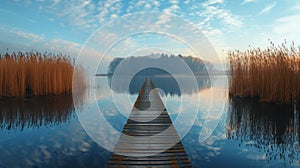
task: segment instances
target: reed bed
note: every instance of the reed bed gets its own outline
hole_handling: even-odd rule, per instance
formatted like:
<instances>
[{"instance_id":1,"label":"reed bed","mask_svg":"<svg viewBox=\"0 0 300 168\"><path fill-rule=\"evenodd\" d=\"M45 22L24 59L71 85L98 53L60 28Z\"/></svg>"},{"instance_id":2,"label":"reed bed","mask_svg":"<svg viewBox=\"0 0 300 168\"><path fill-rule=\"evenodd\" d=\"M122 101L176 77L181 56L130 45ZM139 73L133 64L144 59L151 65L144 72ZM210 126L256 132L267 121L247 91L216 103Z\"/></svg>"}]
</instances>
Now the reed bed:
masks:
<instances>
[{"instance_id":1,"label":"reed bed","mask_svg":"<svg viewBox=\"0 0 300 168\"><path fill-rule=\"evenodd\" d=\"M229 52L228 56L230 69L229 84L229 95L232 96L244 98L254 98L266 102L272 102L285 104L288 103L292 103L298 100L299 102L300 94L300 47L296 48L293 44L288 48L286 42L276 46L271 42L269 47L263 50L259 48L250 49L242 52L237 50L235 51Z\"/></svg>"},{"instance_id":2,"label":"reed bed","mask_svg":"<svg viewBox=\"0 0 300 168\"><path fill-rule=\"evenodd\" d=\"M20 52L16 53L14 52L11 54L7 53L3 55L0 55L0 96L7 96L12 97L16 96L37 95L53 95L72 94L72 79L74 68L71 58L65 56L46 53L42 54L37 52L32 52L26 53ZM85 86L84 76L82 75L81 78L81 88L82 90ZM83 70L76 70L77 73L81 73L83 74Z\"/></svg>"}]
</instances>

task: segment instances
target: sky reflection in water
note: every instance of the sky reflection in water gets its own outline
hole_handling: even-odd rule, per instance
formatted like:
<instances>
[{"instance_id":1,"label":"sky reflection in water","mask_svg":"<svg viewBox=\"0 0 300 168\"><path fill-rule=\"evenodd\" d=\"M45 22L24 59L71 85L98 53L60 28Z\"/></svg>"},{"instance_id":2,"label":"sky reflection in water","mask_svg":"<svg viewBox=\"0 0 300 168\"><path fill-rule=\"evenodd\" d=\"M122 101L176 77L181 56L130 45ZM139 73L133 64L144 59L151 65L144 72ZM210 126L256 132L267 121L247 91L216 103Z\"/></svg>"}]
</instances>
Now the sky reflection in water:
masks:
<instances>
[{"instance_id":1,"label":"sky reflection in water","mask_svg":"<svg viewBox=\"0 0 300 168\"><path fill-rule=\"evenodd\" d=\"M206 118L206 109L213 106L218 108L218 100L214 100L214 105L210 101L210 91L218 92L220 99L227 99L227 76L216 76L211 78L210 82L201 82L208 85L199 85L199 91L190 93L180 92L176 88L172 89L168 88L167 93L162 98L164 102L172 120L176 119L179 109L187 111L194 106L182 104L180 99L182 94L188 94L190 99L200 96L200 109L192 128L185 137L181 137L184 146L193 166L213 167L228 166L243 167L241 166L254 167L268 166L273 167L296 167L300 165L299 128L299 113L293 106L286 106L274 105L252 101L231 100L227 103L218 126L207 140L199 143L199 136ZM100 147L88 136L82 128L74 111L72 101L66 97L62 98L56 97L55 99L21 100L9 101L1 97L0 101L1 112L0 117L1 125L0 138L0 167L11 167L20 166L31 167L35 165L45 167L62 166L103 167L109 158L111 153ZM108 93L112 91L122 94L134 93L129 96L133 104L136 98L139 85L135 85L127 91L120 88L110 90L108 77L97 77L98 86L95 93L99 99L97 104L110 110L104 112L105 119L117 130L122 130L127 118L115 108ZM163 84L157 84L163 91L166 86L170 87L174 85L164 78ZM107 134L106 130L98 130L100 135ZM112 137L117 141L119 136ZM131 107L126 107L129 112ZM176 129L181 129L175 125ZM38 101L39 103L32 103Z\"/></svg>"}]
</instances>

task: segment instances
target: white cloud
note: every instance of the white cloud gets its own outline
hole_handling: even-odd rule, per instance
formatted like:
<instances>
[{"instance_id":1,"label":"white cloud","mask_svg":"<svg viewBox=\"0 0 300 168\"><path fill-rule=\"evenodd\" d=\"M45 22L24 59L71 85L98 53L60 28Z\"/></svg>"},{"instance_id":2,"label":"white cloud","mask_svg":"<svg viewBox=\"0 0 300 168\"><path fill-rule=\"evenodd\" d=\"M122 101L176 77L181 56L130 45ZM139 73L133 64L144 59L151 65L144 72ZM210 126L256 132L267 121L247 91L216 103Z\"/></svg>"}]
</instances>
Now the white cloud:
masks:
<instances>
[{"instance_id":1,"label":"white cloud","mask_svg":"<svg viewBox=\"0 0 300 168\"><path fill-rule=\"evenodd\" d=\"M300 14L296 15L287 16L276 19L273 30L276 34L283 36L287 36L284 38L294 38L300 36L299 22L298 22L300 19ZM298 40L296 39L291 39L294 40Z\"/></svg>"},{"instance_id":2,"label":"white cloud","mask_svg":"<svg viewBox=\"0 0 300 168\"><path fill-rule=\"evenodd\" d=\"M7 48L13 51L24 51L26 52L32 50L41 52L45 52L46 51L52 53L60 53L72 56L76 56L79 53L81 45L77 43L61 39L56 39L58 38L48 40L44 38L44 35L41 35L28 32L14 27L0 26L0 41L4 42L2 46L0 47L0 51L6 48ZM14 40L6 40L7 38L10 39L14 38L12 39Z\"/></svg>"},{"instance_id":3,"label":"white cloud","mask_svg":"<svg viewBox=\"0 0 300 168\"><path fill-rule=\"evenodd\" d=\"M48 41L44 41L43 48L45 48L45 50L50 50L52 52L59 52L65 54L69 54L75 56L78 54L81 46L80 44L73 42L60 39L52 39Z\"/></svg>"},{"instance_id":4,"label":"white cloud","mask_svg":"<svg viewBox=\"0 0 300 168\"><path fill-rule=\"evenodd\" d=\"M107 54L111 56L115 56L122 57L129 55L138 48L140 48L141 45L136 43L136 42L133 38L129 37L125 39L121 41L120 41L113 47L111 49Z\"/></svg>"},{"instance_id":5,"label":"white cloud","mask_svg":"<svg viewBox=\"0 0 300 168\"><path fill-rule=\"evenodd\" d=\"M159 8L162 2L161 2L158 0L133 0L129 1L129 6L126 10L127 13L141 12L150 11L159 11Z\"/></svg>"},{"instance_id":6,"label":"white cloud","mask_svg":"<svg viewBox=\"0 0 300 168\"><path fill-rule=\"evenodd\" d=\"M224 22L225 24L230 26L241 27L243 24L239 17L235 15L233 15L231 11L219 6L215 6L212 4L221 4L224 2L221 0L211 0L201 4L205 10L202 12L198 12L199 16L204 17L206 17L206 24L209 24L212 20L217 18Z\"/></svg>"},{"instance_id":7,"label":"white cloud","mask_svg":"<svg viewBox=\"0 0 300 168\"><path fill-rule=\"evenodd\" d=\"M92 15L95 11L95 4L90 0L84 0L74 1L67 3L63 2L65 1L54 0L50 5L46 5L42 3L44 6L41 10L45 11L56 16L60 18L64 18L66 22L64 23L70 24L77 27L88 28L91 26L91 23L96 22L96 18Z\"/></svg>"},{"instance_id":8,"label":"white cloud","mask_svg":"<svg viewBox=\"0 0 300 168\"><path fill-rule=\"evenodd\" d=\"M158 1L153 1L153 5L157 7L161 6L160 5L160 2Z\"/></svg>"},{"instance_id":9,"label":"white cloud","mask_svg":"<svg viewBox=\"0 0 300 168\"><path fill-rule=\"evenodd\" d=\"M151 11L161 11L170 13L174 13L185 18L197 24L198 28L205 32L205 34L215 39L221 40L225 32L238 29L243 26L243 24L241 16L235 15L226 5L226 0L208 0L204 2L197 2L189 0L180 1L178 0L165 1L159 0L132 0L127 2L119 0L107 0L103 1L83 0L71 0L67 2L60 0L55 0L40 2L35 1L37 0L31 0L33 5L34 2L39 3L35 6L42 6L41 10L49 16L49 20L67 28L71 28L73 29L80 28L89 30L98 28L109 20L127 13L131 13ZM163 15L154 19L136 17L138 18L133 22L142 22L144 23L137 26L144 26L153 27L153 31L157 28L168 29L170 18ZM126 30L131 31L131 29L136 30L137 28L128 24L126 25L122 25ZM52 44L53 42L60 43L60 41L51 40L53 41L48 41L48 44ZM150 25L143 22L153 22L154 24ZM244 0L248 3L255 1L253 0ZM112 40L115 37L109 37L108 41ZM68 46L72 49L72 45L64 44ZM218 29L218 25L222 25L222 27ZM58 48L59 46L55 45L51 47L55 47ZM21 1L17 3L23 3ZM128 2L128 8L126 8Z\"/></svg>"},{"instance_id":10,"label":"white cloud","mask_svg":"<svg viewBox=\"0 0 300 168\"><path fill-rule=\"evenodd\" d=\"M209 0L207 1L202 3L203 6L206 6L218 4L222 4L225 2L222 0Z\"/></svg>"},{"instance_id":11,"label":"white cloud","mask_svg":"<svg viewBox=\"0 0 300 168\"><path fill-rule=\"evenodd\" d=\"M150 9L151 8L151 4L149 3L148 2L145 6L145 8Z\"/></svg>"},{"instance_id":12,"label":"white cloud","mask_svg":"<svg viewBox=\"0 0 300 168\"><path fill-rule=\"evenodd\" d=\"M231 13L227 11L223 10L224 11L220 13L219 16L221 19L225 19L223 20L225 24L226 22L226 24L238 27L241 27L243 24L238 18Z\"/></svg>"},{"instance_id":13,"label":"white cloud","mask_svg":"<svg viewBox=\"0 0 300 168\"><path fill-rule=\"evenodd\" d=\"M300 4L296 4L294 5L290 8L291 13L292 12L299 12L300 8Z\"/></svg>"},{"instance_id":14,"label":"white cloud","mask_svg":"<svg viewBox=\"0 0 300 168\"><path fill-rule=\"evenodd\" d=\"M27 41L27 43L31 43L31 42L35 43L40 42L44 40L44 37L41 35L39 35L24 31L14 27L4 26L0 26L0 29L2 33L6 36L14 36L16 41ZM4 38L3 40L5 40Z\"/></svg>"},{"instance_id":15,"label":"white cloud","mask_svg":"<svg viewBox=\"0 0 300 168\"><path fill-rule=\"evenodd\" d=\"M100 1L99 2L90 0L71 0L67 2L59 0L44 1L38 0L32 1L34 0L27 0L26 2L24 1L18 2L18 3L33 4L35 3L37 5L37 9L47 13L51 15L50 18L54 18L57 21L62 20L64 25L68 25L75 26L75 28L98 28L103 22L107 21L112 18L119 15L121 13L122 5L122 1L118 0L114 0Z\"/></svg>"},{"instance_id":16,"label":"white cloud","mask_svg":"<svg viewBox=\"0 0 300 168\"><path fill-rule=\"evenodd\" d=\"M26 32L19 30L12 32L14 33L18 36L23 38L26 39L30 40L30 41L35 43L36 42L40 42L44 40L42 36Z\"/></svg>"},{"instance_id":17,"label":"white cloud","mask_svg":"<svg viewBox=\"0 0 300 168\"><path fill-rule=\"evenodd\" d=\"M157 22L156 21L153 27L159 28L160 27L161 27L171 20L170 16L165 14L161 14L158 19Z\"/></svg>"},{"instance_id":18,"label":"white cloud","mask_svg":"<svg viewBox=\"0 0 300 168\"><path fill-rule=\"evenodd\" d=\"M186 4L186 5L191 3L191 1L189 0L184 0L184 4Z\"/></svg>"},{"instance_id":19,"label":"white cloud","mask_svg":"<svg viewBox=\"0 0 300 168\"><path fill-rule=\"evenodd\" d=\"M180 7L176 4L174 4L168 8L164 9L164 12L169 13L174 13L180 9Z\"/></svg>"},{"instance_id":20,"label":"white cloud","mask_svg":"<svg viewBox=\"0 0 300 168\"><path fill-rule=\"evenodd\" d=\"M109 18L115 18L119 16L117 14L113 14L109 16L111 17Z\"/></svg>"},{"instance_id":21,"label":"white cloud","mask_svg":"<svg viewBox=\"0 0 300 168\"><path fill-rule=\"evenodd\" d=\"M243 5L249 3L255 2L255 0L244 0L242 4Z\"/></svg>"},{"instance_id":22,"label":"white cloud","mask_svg":"<svg viewBox=\"0 0 300 168\"><path fill-rule=\"evenodd\" d=\"M211 42L215 48L217 53L220 57L224 55L223 50L228 48L227 40L225 36L227 33L232 32L238 31L244 24L242 21L242 16L236 15L229 9L226 6L225 2L222 0L211 0L203 2L202 2L200 6L194 5L192 5L193 10L196 11L195 14L198 15L198 22L196 25ZM220 27L215 25L223 25Z\"/></svg>"},{"instance_id":23,"label":"white cloud","mask_svg":"<svg viewBox=\"0 0 300 168\"><path fill-rule=\"evenodd\" d=\"M203 33L208 36L222 36L223 34L223 32L221 30L217 29L213 29L211 30L204 30Z\"/></svg>"},{"instance_id":24,"label":"white cloud","mask_svg":"<svg viewBox=\"0 0 300 168\"><path fill-rule=\"evenodd\" d=\"M267 14L277 5L277 2L275 2L266 6L265 7L265 8L261 10L258 14L258 15Z\"/></svg>"}]
</instances>

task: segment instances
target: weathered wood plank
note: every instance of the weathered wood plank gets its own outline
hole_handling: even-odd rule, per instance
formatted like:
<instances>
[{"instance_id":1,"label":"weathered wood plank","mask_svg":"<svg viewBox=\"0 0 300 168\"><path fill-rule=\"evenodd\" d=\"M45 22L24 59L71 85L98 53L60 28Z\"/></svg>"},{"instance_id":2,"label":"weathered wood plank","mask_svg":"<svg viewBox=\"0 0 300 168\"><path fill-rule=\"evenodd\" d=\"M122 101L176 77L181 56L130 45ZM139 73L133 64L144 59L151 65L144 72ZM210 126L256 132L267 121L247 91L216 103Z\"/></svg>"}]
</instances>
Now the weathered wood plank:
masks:
<instances>
[{"instance_id":1,"label":"weathered wood plank","mask_svg":"<svg viewBox=\"0 0 300 168\"><path fill-rule=\"evenodd\" d=\"M154 85L148 77L143 84L138 97L135 103L128 120L123 130L123 133L120 138L118 143L115 147L114 152L120 154L113 154L105 167L191 167L191 165L188 157L181 142L163 103ZM165 147L167 150L162 151Z\"/></svg>"}]
</instances>

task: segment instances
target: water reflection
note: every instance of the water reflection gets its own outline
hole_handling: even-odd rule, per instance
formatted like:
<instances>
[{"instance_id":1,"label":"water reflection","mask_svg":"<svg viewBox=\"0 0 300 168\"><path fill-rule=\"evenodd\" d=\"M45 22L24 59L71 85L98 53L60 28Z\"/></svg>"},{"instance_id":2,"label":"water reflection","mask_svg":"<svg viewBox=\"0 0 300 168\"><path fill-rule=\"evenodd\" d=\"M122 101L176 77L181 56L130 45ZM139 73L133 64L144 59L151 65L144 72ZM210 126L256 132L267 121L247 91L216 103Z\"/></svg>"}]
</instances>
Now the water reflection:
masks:
<instances>
[{"instance_id":1,"label":"water reflection","mask_svg":"<svg viewBox=\"0 0 300 168\"><path fill-rule=\"evenodd\" d=\"M256 101L250 100L239 100L233 99L229 101L230 105L229 110L227 121L227 125L228 135L229 139L233 139L238 140L248 146L253 146L257 148L261 151L265 153L265 158L269 160L280 160L291 163L300 159L299 132L300 134L299 125L299 115L296 106L290 105L278 105L274 104L262 103Z\"/></svg>"},{"instance_id":2,"label":"water reflection","mask_svg":"<svg viewBox=\"0 0 300 168\"><path fill-rule=\"evenodd\" d=\"M112 80L112 76L108 76L108 79L109 85L114 92L121 93L138 94L140 88L147 77L150 77L156 87L162 89L166 95L170 95L173 96L175 95L180 96L183 94L190 94L197 93L202 90L211 87L211 81L208 75L199 75L195 77L196 83L197 81L197 86L192 85L188 83L192 76L186 76L182 75L180 76L176 76L177 79L180 78L188 82L187 83L187 84L183 86L179 87L178 83L175 78L175 77L170 74L169 73L157 68L147 68L137 73L132 79L130 83L129 87L123 84L122 80L129 77L127 76L118 76L117 81L114 85L111 84Z\"/></svg>"},{"instance_id":3,"label":"water reflection","mask_svg":"<svg viewBox=\"0 0 300 168\"><path fill-rule=\"evenodd\" d=\"M24 99L25 98L0 98L0 110L1 108L0 117L0 128L10 130L22 130L26 127L35 128L46 125L50 126L57 125L61 123L69 121L72 116L74 115L73 112L74 109L72 96L39 96L37 97L32 97Z\"/></svg>"}]
</instances>

